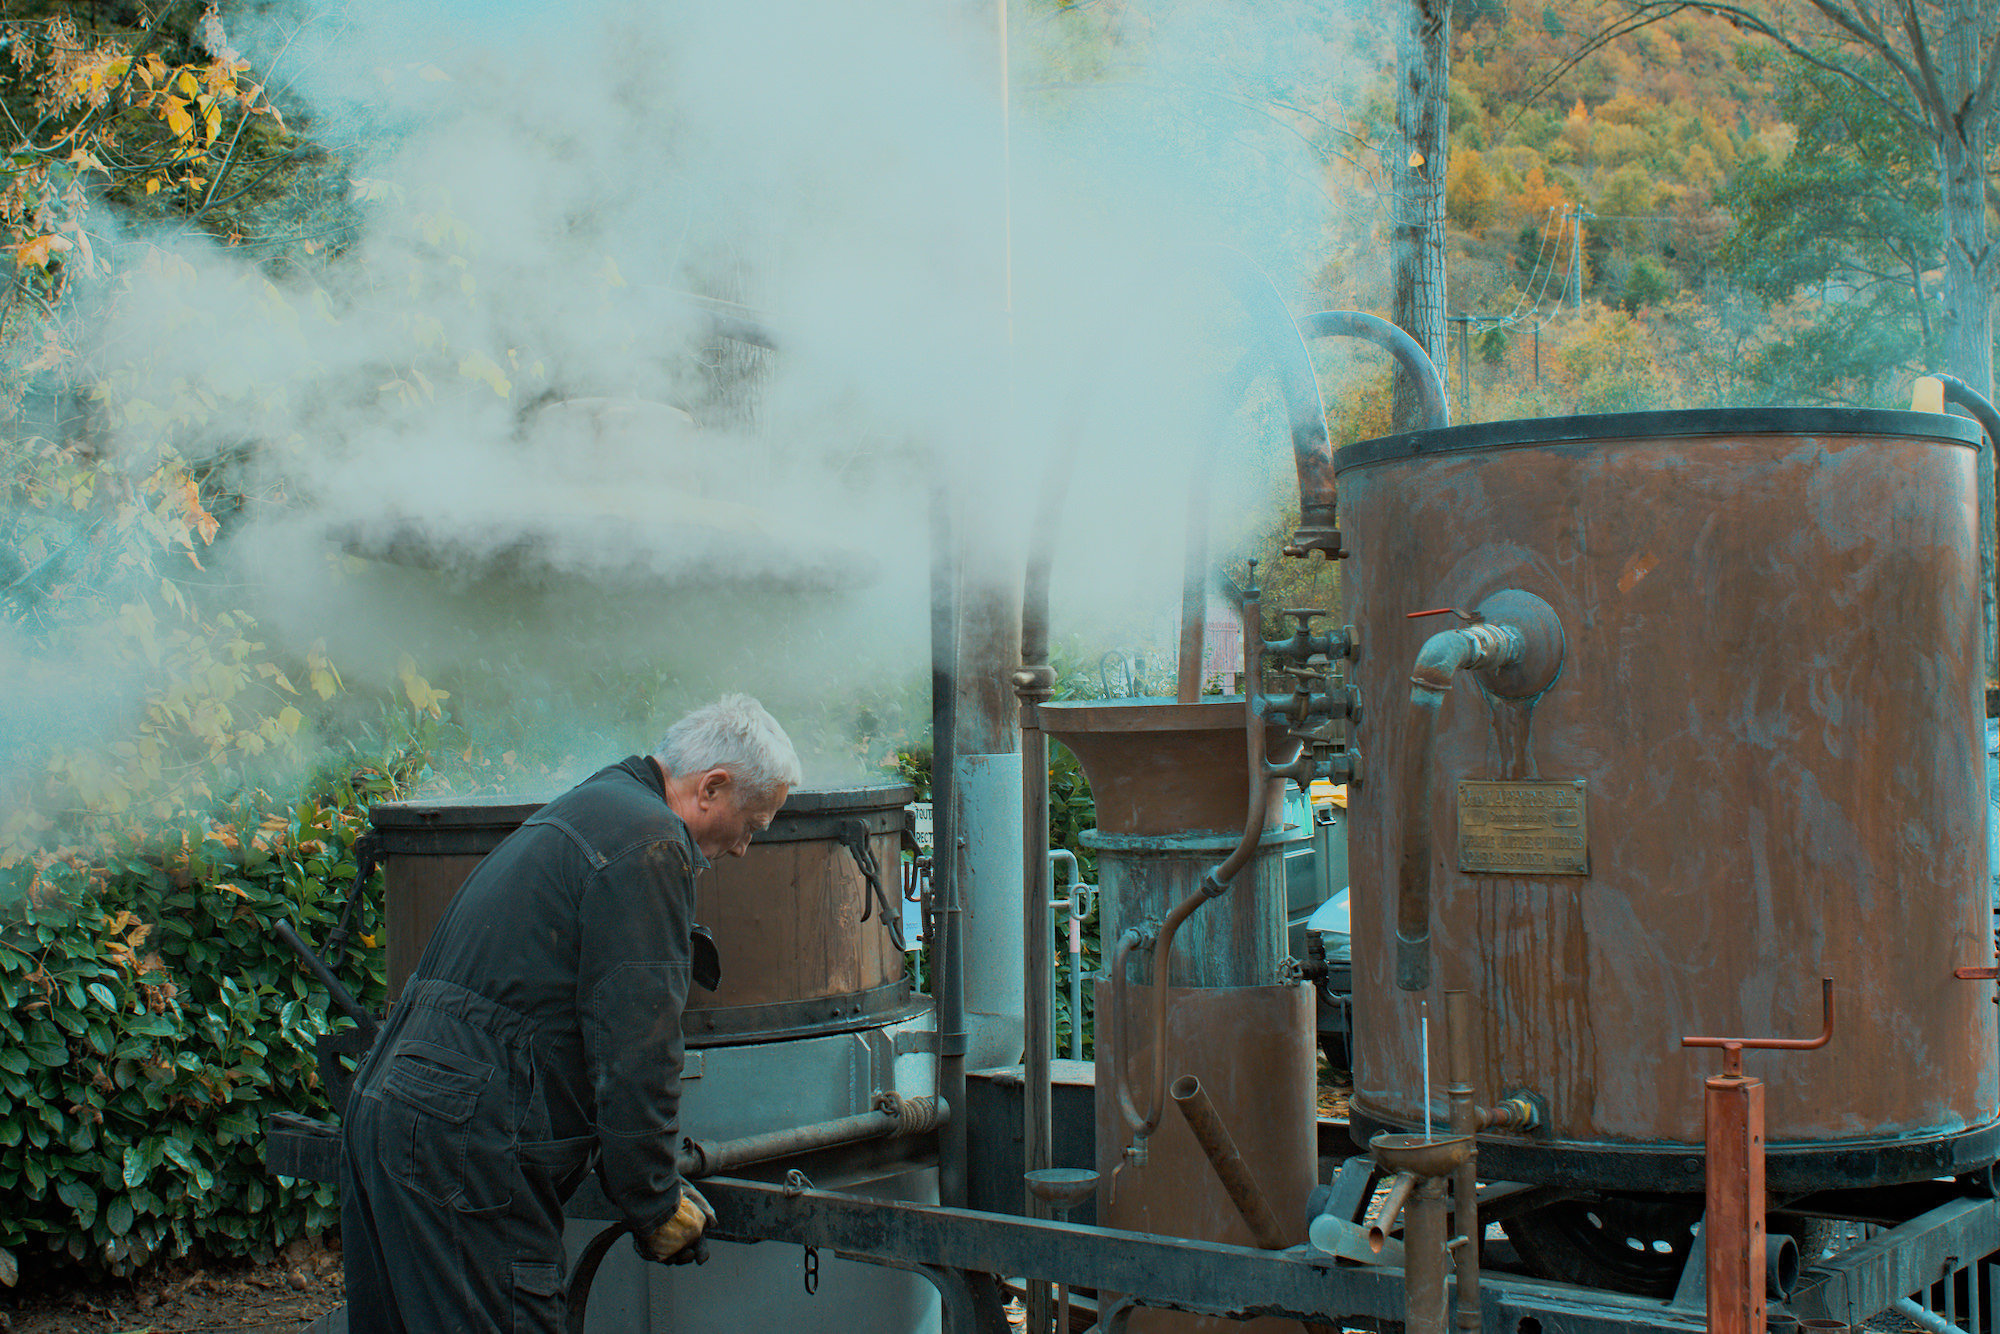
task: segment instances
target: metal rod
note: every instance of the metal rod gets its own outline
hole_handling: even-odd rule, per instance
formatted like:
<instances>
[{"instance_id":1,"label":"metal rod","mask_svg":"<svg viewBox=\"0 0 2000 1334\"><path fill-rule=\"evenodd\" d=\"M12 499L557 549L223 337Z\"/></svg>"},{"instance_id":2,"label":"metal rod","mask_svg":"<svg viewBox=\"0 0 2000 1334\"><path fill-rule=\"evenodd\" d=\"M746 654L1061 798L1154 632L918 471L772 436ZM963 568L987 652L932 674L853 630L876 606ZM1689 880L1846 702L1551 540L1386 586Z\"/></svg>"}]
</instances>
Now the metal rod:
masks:
<instances>
[{"instance_id":1,"label":"metal rod","mask_svg":"<svg viewBox=\"0 0 2000 1334\"><path fill-rule=\"evenodd\" d=\"M1419 1004L1419 1039L1422 1081L1423 1134L1427 1140L1433 1137L1433 1115L1431 1101L1430 1047L1428 1025L1428 1001Z\"/></svg>"},{"instance_id":2,"label":"metal rod","mask_svg":"<svg viewBox=\"0 0 2000 1334\"><path fill-rule=\"evenodd\" d=\"M299 956L306 966L327 990L333 1003L357 1023L362 1030L372 1036L379 1031L379 1024L344 984L297 934L286 919L280 918L273 921L272 932Z\"/></svg>"},{"instance_id":3,"label":"metal rod","mask_svg":"<svg viewBox=\"0 0 2000 1334\"><path fill-rule=\"evenodd\" d=\"M926 1133L951 1122L950 1106L940 1099L914 1098L865 1113L763 1134L705 1144L687 1139L676 1156L679 1170L684 1177L700 1178L811 1151L878 1138L904 1137Z\"/></svg>"},{"instance_id":4,"label":"metal rod","mask_svg":"<svg viewBox=\"0 0 2000 1334\"><path fill-rule=\"evenodd\" d=\"M1195 1076L1182 1076L1172 1086L1172 1096L1201 1149L1250 1232L1254 1245L1267 1250L1284 1249L1289 1243L1259 1184L1238 1150L1223 1119Z\"/></svg>"},{"instance_id":5,"label":"metal rod","mask_svg":"<svg viewBox=\"0 0 2000 1334\"><path fill-rule=\"evenodd\" d=\"M1478 1206L1477 1140L1465 1161L1456 1171L1453 1182L1453 1228L1464 1243L1454 1249L1456 1277L1456 1328L1463 1334L1476 1334L1481 1326L1482 1302L1480 1294L1482 1227ZM1473 1074L1469 992L1449 989L1444 994L1447 1053L1447 1093L1452 1134L1472 1137L1482 1121Z\"/></svg>"},{"instance_id":6,"label":"metal rod","mask_svg":"<svg viewBox=\"0 0 2000 1334\"><path fill-rule=\"evenodd\" d=\"M1075 853L1065 848L1056 848L1049 851L1051 866L1058 860L1066 862L1068 869L1065 900L1059 901L1066 906L1068 951L1070 960L1069 989L1071 1025L1070 1042L1070 1059L1081 1062L1083 1018L1081 981L1083 905L1085 901L1079 863Z\"/></svg>"}]
</instances>

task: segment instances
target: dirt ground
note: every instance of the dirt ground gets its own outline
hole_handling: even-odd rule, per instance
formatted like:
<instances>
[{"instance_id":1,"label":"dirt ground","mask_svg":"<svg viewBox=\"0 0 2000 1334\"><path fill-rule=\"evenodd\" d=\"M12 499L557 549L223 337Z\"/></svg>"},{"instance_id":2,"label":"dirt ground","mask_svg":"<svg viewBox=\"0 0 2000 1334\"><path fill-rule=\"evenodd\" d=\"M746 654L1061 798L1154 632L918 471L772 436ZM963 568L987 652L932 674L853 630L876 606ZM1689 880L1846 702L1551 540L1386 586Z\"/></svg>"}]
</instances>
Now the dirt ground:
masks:
<instances>
[{"instance_id":1,"label":"dirt ground","mask_svg":"<svg viewBox=\"0 0 2000 1334\"><path fill-rule=\"evenodd\" d=\"M248 1334L301 1334L314 1320L342 1303L344 1290L338 1249L304 1239L288 1244L272 1264L177 1264L132 1280L73 1286L52 1282L30 1289L0 1290L0 1334Z\"/></svg>"}]
</instances>

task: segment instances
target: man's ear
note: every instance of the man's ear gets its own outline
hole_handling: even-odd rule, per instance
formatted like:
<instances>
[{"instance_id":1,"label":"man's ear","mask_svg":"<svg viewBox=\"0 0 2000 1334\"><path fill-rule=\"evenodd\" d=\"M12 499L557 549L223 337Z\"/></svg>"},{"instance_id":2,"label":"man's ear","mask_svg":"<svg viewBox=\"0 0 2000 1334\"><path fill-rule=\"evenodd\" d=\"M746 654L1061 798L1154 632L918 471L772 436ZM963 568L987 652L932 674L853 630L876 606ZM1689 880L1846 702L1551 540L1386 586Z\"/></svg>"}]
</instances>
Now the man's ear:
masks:
<instances>
[{"instance_id":1,"label":"man's ear","mask_svg":"<svg viewBox=\"0 0 2000 1334\"><path fill-rule=\"evenodd\" d=\"M719 767L710 769L703 774L698 785L698 793L704 800L715 801L730 786L731 778L727 771Z\"/></svg>"}]
</instances>

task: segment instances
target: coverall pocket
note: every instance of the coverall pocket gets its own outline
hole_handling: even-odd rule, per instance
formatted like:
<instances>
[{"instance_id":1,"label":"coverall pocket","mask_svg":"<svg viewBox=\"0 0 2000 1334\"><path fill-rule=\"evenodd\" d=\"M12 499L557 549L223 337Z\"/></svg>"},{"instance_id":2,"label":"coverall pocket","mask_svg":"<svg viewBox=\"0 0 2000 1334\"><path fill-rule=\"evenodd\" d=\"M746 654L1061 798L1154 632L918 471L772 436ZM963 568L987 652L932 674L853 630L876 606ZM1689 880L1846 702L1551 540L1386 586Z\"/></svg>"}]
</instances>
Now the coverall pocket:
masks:
<instances>
[{"instance_id":1,"label":"coverall pocket","mask_svg":"<svg viewBox=\"0 0 2000 1334\"><path fill-rule=\"evenodd\" d=\"M516 1334L546 1334L563 1328L567 1314L560 1266L552 1263L516 1261L510 1266L513 1289L513 1328Z\"/></svg>"},{"instance_id":2,"label":"coverall pocket","mask_svg":"<svg viewBox=\"0 0 2000 1334\"><path fill-rule=\"evenodd\" d=\"M465 1189L467 1149L473 1114L494 1069L490 1064L434 1043L408 1039L395 1047L382 1077L383 1106L391 1127L389 1173L437 1205L451 1204Z\"/></svg>"},{"instance_id":3,"label":"coverall pocket","mask_svg":"<svg viewBox=\"0 0 2000 1334\"><path fill-rule=\"evenodd\" d=\"M480 1095L495 1071L492 1065L440 1045L419 1040L405 1040L396 1046L383 1081L384 1091L414 1107L455 1125L470 1120Z\"/></svg>"}]
</instances>

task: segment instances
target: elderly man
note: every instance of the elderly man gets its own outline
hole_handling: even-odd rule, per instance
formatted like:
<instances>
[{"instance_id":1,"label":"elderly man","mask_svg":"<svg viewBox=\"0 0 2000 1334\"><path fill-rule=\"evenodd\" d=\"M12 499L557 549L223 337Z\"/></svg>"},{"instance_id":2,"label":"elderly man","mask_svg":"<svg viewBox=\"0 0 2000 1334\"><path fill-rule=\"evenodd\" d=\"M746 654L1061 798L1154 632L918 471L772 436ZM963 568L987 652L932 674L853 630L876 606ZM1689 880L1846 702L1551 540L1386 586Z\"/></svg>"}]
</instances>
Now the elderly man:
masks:
<instances>
[{"instance_id":1,"label":"elderly man","mask_svg":"<svg viewBox=\"0 0 2000 1334\"><path fill-rule=\"evenodd\" d=\"M539 811L484 859L451 902L357 1079L346 1113L342 1212L349 1327L354 1333L561 1330L565 1319L563 1205L592 1167L642 1253L663 1263L689 1257L704 1225L705 1203L679 1179L675 1157L683 1048L680 1020L689 984L696 874L717 855L741 856L802 777L787 734L754 699L732 694L675 722L652 757L634 756L601 771Z\"/></svg>"}]
</instances>

